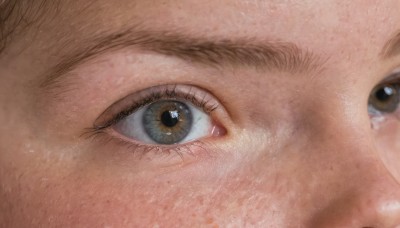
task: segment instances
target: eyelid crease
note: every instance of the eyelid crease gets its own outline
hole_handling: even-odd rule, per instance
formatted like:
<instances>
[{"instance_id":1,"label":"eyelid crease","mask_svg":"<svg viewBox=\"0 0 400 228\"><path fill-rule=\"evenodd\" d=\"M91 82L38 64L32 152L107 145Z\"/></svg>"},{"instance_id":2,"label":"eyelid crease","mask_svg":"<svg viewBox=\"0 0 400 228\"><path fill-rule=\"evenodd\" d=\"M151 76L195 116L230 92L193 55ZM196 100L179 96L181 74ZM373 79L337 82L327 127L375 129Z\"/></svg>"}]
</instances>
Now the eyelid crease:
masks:
<instances>
[{"instance_id":1,"label":"eyelid crease","mask_svg":"<svg viewBox=\"0 0 400 228\"><path fill-rule=\"evenodd\" d=\"M390 39L386 42L380 54L380 56L384 59L393 57L400 54L400 31L397 31L395 35Z\"/></svg>"},{"instance_id":2,"label":"eyelid crease","mask_svg":"<svg viewBox=\"0 0 400 228\"><path fill-rule=\"evenodd\" d=\"M391 83L395 83L400 84L400 69L393 71L389 76L384 79L383 80L378 83L380 84Z\"/></svg>"},{"instance_id":3,"label":"eyelid crease","mask_svg":"<svg viewBox=\"0 0 400 228\"><path fill-rule=\"evenodd\" d=\"M162 85L148 88L129 95L121 99L113 104L102 113L95 121L93 125L93 130L99 130L107 128L115 124L119 121L128 116L137 110L151 103L164 99L176 99L185 100L190 102L204 111L209 114L219 107L219 101L209 93L197 87L190 85L175 85L171 84L169 85Z\"/></svg>"}]
</instances>

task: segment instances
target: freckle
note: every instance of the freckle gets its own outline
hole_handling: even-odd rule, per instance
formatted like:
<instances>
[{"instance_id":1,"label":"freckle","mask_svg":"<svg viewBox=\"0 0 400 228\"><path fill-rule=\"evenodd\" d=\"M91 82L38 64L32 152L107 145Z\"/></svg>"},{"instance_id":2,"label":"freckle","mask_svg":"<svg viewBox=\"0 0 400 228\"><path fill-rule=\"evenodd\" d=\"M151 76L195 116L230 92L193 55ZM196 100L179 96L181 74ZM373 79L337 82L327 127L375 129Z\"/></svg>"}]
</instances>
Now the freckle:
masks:
<instances>
[{"instance_id":1,"label":"freckle","mask_svg":"<svg viewBox=\"0 0 400 228\"><path fill-rule=\"evenodd\" d=\"M199 204L203 205L204 203L204 201L203 197L199 196L198 198L197 196L197 202L198 200Z\"/></svg>"},{"instance_id":2,"label":"freckle","mask_svg":"<svg viewBox=\"0 0 400 228\"><path fill-rule=\"evenodd\" d=\"M237 202L239 207L242 207L245 200L245 199L246 198L243 197L239 198Z\"/></svg>"},{"instance_id":3,"label":"freckle","mask_svg":"<svg viewBox=\"0 0 400 228\"><path fill-rule=\"evenodd\" d=\"M206 222L207 224L211 224L215 222L214 221L213 218L208 218Z\"/></svg>"}]
</instances>

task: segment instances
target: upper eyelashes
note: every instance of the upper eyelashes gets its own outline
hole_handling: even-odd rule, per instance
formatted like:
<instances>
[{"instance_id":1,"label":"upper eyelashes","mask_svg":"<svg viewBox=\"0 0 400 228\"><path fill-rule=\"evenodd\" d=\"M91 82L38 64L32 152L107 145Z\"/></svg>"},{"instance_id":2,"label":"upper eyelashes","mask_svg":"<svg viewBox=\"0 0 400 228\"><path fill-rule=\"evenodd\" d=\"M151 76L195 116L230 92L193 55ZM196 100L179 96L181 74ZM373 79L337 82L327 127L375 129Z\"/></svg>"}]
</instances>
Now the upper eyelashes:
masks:
<instances>
[{"instance_id":1,"label":"upper eyelashes","mask_svg":"<svg viewBox=\"0 0 400 228\"><path fill-rule=\"evenodd\" d=\"M95 121L93 127L96 129L100 129L108 127L142 107L151 103L163 99L182 99L190 102L205 112L209 114L213 111L218 108L219 104L216 98L213 97L210 93L191 85L162 85L149 88L130 95L118 101L105 110Z\"/></svg>"}]
</instances>

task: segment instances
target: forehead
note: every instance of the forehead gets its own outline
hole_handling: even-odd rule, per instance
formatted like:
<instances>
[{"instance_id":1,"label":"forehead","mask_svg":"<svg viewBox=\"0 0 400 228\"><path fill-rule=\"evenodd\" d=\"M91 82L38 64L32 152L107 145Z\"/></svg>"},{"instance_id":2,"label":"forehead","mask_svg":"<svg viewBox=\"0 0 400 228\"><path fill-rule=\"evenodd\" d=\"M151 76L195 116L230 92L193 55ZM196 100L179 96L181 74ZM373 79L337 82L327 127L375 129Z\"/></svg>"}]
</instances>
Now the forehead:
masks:
<instances>
[{"instance_id":1,"label":"forehead","mask_svg":"<svg viewBox=\"0 0 400 228\"><path fill-rule=\"evenodd\" d=\"M400 27L400 15L397 11L400 7L400 1L394 0L379 1L375 0L336 1L330 0L320 1L310 0L306 1L224 0L206 0L202 1L192 0L145 0L141 1L121 0L110 1L102 0L85 1L81 0L55 1L32 9L45 12L40 16L44 19L32 18L34 25L19 37L15 37L16 41L25 41L30 38L34 39L37 53L45 52L60 55L70 47L78 46L98 35L116 33L137 26L143 27L147 30L162 31L183 31L188 34L211 38L228 39L243 38L281 42L293 42L324 57L339 61L345 58L352 59L351 63L360 62L377 57L386 41L396 33ZM37 17L38 13L30 13Z\"/></svg>"},{"instance_id":2,"label":"forehead","mask_svg":"<svg viewBox=\"0 0 400 228\"><path fill-rule=\"evenodd\" d=\"M310 38L308 34L323 36L329 34L343 35L344 32L349 35L349 30L353 33L365 33L374 35L391 32L399 19L398 12L400 1L395 0L377 1L365 1L361 0L349 1L332 0L318 1L313 0L303 1L230 0L206 0L202 1L190 0L145 0L141 1L121 0L112 1L98 0L85 1L79 0L59 1L57 16L50 17L60 30L68 28L78 29L82 33L89 33L102 28L110 30L135 24L146 24L156 29L181 28L195 33L202 34L248 36L260 36L269 38L290 36L296 39L305 40Z\"/></svg>"}]
</instances>

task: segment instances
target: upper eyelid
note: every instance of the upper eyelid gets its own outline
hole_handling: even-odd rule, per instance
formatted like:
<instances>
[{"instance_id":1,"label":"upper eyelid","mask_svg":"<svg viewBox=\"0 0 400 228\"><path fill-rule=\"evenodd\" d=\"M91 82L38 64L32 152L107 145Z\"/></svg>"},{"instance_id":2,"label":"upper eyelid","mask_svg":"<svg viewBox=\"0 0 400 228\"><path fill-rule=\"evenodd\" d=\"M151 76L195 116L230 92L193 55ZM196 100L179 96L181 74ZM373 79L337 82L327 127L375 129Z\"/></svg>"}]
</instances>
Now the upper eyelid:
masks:
<instances>
[{"instance_id":1,"label":"upper eyelid","mask_svg":"<svg viewBox=\"0 0 400 228\"><path fill-rule=\"evenodd\" d=\"M117 101L108 108L94 121L94 129L103 129L109 126L138 109L152 102L160 99L177 98L185 99L191 102L195 105L201 108L206 112L209 113L218 108L219 104L218 100L209 92L192 85L183 85L172 84L168 85L162 85L148 88L129 95Z\"/></svg>"},{"instance_id":2,"label":"upper eyelid","mask_svg":"<svg viewBox=\"0 0 400 228\"><path fill-rule=\"evenodd\" d=\"M390 75L378 83L379 84L391 83L395 82L400 83L400 69L397 69L393 71L389 74Z\"/></svg>"}]
</instances>

